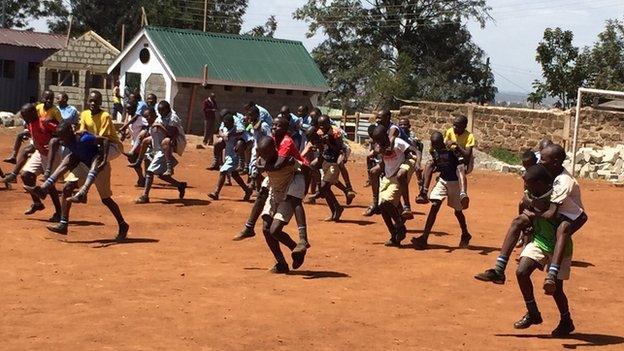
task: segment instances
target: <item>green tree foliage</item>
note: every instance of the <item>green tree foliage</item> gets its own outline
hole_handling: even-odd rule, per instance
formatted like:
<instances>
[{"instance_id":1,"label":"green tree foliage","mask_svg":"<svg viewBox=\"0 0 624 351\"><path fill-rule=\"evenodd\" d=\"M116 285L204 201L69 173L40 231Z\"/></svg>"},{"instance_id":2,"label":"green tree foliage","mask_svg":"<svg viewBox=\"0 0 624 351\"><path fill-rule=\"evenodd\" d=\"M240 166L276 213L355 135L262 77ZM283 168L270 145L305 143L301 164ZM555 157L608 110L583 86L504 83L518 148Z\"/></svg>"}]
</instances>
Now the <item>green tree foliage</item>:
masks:
<instances>
[{"instance_id":1,"label":"green tree foliage","mask_svg":"<svg viewBox=\"0 0 624 351\"><path fill-rule=\"evenodd\" d=\"M266 23L263 25L254 27L249 31L244 34L248 35L262 37L273 37L277 28L278 24L274 15L273 15L268 18Z\"/></svg>"},{"instance_id":2,"label":"green tree foliage","mask_svg":"<svg viewBox=\"0 0 624 351\"><path fill-rule=\"evenodd\" d=\"M327 78L332 89L326 98L341 107L359 108L380 105L387 107L393 106L392 96L410 99L433 99L445 101L491 100L496 91L492 74L485 63L484 52L473 43L470 33L462 23L467 19L474 19L484 25L489 17L485 0L372 0L364 2L357 0L310 0L295 12L294 17L309 23L308 37L321 31L328 37L312 53Z\"/></svg>"},{"instance_id":3,"label":"green tree foliage","mask_svg":"<svg viewBox=\"0 0 624 351\"><path fill-rule=\"evenodd\" d=\"M539 89L545 91L551 96L558 98L561 103L563 108L567 108L575 101L578 88L583 85L585 76L584 71L581 65L577 65L577 61L579 57L579 48L572 44L574 34L570 31L564 31L558 27L554 29L547 28L544 33L543 40L538 44L536 60L541 66L543 78L546 80L536 85L536 91Z\"/></svg>"},{"instance_id":4,"label":"green tree foliage","mask_svg":"<svg viewBox=\"0 0 624 351\"><path fill-rule=\"evenodd\" d=\"M126 42L136 34L141 28L141 6L145 8L149 25L201 30L203 29L203 1L193 0L137 0L131 1L109 0L74 0L69 2L70 8L59 6L49 7L52 18L48 23L53 32L65 32L67 29L69 13L73 14L74 20L72 33L82 33L89 30L93 30L116 46L120 45L121 40L120 36L122 23L126 25ZM248 0L221 0L217 2L208 0L207 19L207 31L238 34L241 29L243 18L248 6ZM56 3L62 4L60 0L55 0Z\"/></svg>"},{"instance_id":5,"label":"green tree foliage","mask_svg":"<svg viewBox=\"0 0 624 351\"><path fill-rule=\"evenodd\" d=\"M543 84L539 81L537 80L533 82L534 91L528 94L527 98L527 102L532 104L532 108L535 108L536 105L540 105L546 97L547 95L546 91L544 91L543 86Z\"/></svg>"},{"instance_id":6,"label":"green tree foliage","mask_svg":"<svg viewBox=\"0 0 624 351\"><path fill-rule=\"evenodd\" d=\"M45 9L54 5L54 1L46 0L42 1L32 0L5 0L0 3L0 16L2 16L2 10L4 10L4 17L0 17L0 28L23 28L27 27L31 18L39 18L46 15Z\"/></svg>"},{"instance_id":7,"label":"green tree foliage","mask_svg":"<svg viewBox=\"0 0 624 351\"><path fill-rule=\"evenodd\" d=\"M606 24L604 31L599 34L597 42L590 48L585 48L579 59L579 63L586 77L586 86L599 89L615 90L624 91L624 22L619 20L609 20Z\"/></svg>"}]
</instances>

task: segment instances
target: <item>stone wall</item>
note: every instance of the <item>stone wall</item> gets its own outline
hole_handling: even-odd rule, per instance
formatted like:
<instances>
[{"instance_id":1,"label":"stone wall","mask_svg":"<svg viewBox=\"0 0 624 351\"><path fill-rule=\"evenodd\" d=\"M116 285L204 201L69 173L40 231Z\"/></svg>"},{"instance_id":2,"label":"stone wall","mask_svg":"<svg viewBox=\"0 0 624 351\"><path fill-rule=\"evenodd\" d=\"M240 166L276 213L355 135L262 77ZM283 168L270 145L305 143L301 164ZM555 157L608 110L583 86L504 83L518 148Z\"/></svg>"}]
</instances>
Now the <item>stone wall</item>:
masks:
<instances>
[{"instance_id":1,"label":"stone wall","mask_svg":"<svg viewBox=\"0 0 624 351\"><path fill-rule=\"evenodd\" d=\"M469 128L475 135L478 141L479 149L487 150L494 148L502 148L517 152L525 149L534 148L542 138L547 137L567 148L571 148L574 119L574 111L518 109L467 104L438 103L433 102L418 102L413 105L400 107L399 116L408 116L411 121L412 127L421 138L427 138L434 130L443 131L451 126L453 116L457 114L465 114L469 120ZM624 141L624 113L618 112L611 112L589 108L583 108L581 114L581 121L579 129L579 146L614 146Z\"/></svg>"}]
</instances>

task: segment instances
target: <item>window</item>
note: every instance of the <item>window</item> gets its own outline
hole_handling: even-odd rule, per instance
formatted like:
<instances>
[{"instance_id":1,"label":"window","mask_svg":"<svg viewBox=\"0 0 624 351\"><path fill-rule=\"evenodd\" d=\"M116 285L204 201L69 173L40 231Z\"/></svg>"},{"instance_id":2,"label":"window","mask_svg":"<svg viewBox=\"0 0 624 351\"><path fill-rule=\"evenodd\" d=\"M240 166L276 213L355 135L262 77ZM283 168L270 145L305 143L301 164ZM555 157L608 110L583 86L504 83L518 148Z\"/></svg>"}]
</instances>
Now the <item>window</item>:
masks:
<instances>
[{"instance_id":1,"label":"window","mask_svg":"<svg viewBox=\"0 0 624 351\"><path fill-rule=\"evenodd\" d=\"M250 87L246 87L246 93L252 93L254 92L254 88Z\"/></svg>"},{"instance_id":2,"label":"window","mask_svg":"<svg viewBox=\"0 0 624 351\"><path fill-rule=\"evenodd\" d=\"M56 85L63 86L78 86L79 80L79 76L78 72L74 71L62 70L58 72L58 84Z\"/></svg>"},{"instance_id":3,"label":"window","mask_svg":"<svg viewBox=\"0 0 624 351\"><path fill-rule=\"evenodd\" d=\"M103 89L104 88L104 84L105 76L101 74L92 74L91 76L90 74L90 79L89 88Z\"/></svg>"},{"instance_id":4,"label":"window","mask_svg":"<svg viewBox=\"0 0 624 351\"><path fill-rule=\"evenodd\" d=\"M4 78L11 79L15 78L15 61L11 60L0 60L0 77Z\"/></svg>"},{"instance_id":5,"label":"window","mask_svg":"<svg viewBox=\"0 0 624 351\"><path fill-rule=\"evenodd\" d=\"M143 64L147 64L149 62L150 58L150 51L146 48L144 48L140 51L139 56L140 60Z\"/></svg>"},{"instance_id":6,"label":"window","mask_svg":"<svg viewBox=\"0 0 624 351\"><path fill-rule=\"evenodd\" d=\"M291 90L287 90L286 93L286 95L293 95L293 91Z\"/></svg>"},{"instance_id":7,"label":"window","mask_svg":"<svg viewBox=\"0 0 624 351\"><path fill-rule=\"evenodd\" d=\"M28 80L34 80L38 79L39 67L39 63L35 62L29 62L28 65Z\"/></svg>"},{"instance_id":8,"label":"window","mask_svg":"<svg viewBox=\"0 0 624 351\"><path fill-rule=\"evenodd\" d=\"M276 92L275 89L267 89L267 94L273 95Z\"/></svg>"},{"instance_id":9,"label":"window","mask_svg":"<svg viewBox=\"0 0 624 351\"><path fill-rule=\"evenodd\" d=\"M232 91L232 86L226 86L228 85L224 86L224 90L227 91Z\"/></svg>"}]
</instances>

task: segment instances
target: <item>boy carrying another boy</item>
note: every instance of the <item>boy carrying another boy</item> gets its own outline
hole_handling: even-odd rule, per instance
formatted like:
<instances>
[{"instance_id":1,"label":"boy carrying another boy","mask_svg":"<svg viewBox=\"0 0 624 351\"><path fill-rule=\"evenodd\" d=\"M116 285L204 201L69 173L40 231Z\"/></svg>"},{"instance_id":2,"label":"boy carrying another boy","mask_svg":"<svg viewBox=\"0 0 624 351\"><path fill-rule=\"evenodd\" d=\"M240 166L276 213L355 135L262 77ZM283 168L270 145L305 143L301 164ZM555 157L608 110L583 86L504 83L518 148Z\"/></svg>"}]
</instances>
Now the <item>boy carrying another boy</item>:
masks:
<instances>
[{"instance_id":1,"label":"boy carrying another boy","mask_svg":"<svg viewBox=\"0 0 624 351\"><path fill-rule=\"evenodd\" d=\"M431 193L430 198L432 205L428 215L423 233L420 237L415 237L411 240L415 248L422 250L426 249L428 238L436 219L439 210L445 198L447 199L448 206L453 208L462 232L459 247L464 248L468 247L471 237L468 231L460 196L460 188L457 171L459 161L454 152L450 151L446 146L441 132L434 132L431 136L431 149L432 163L430 168L430 172L425 172L425 184L431 183L432 174L439 171L440 174L435 186Z\"/></svg>"},{"instance_id":2,"label":"boy carrying another boy","mask_svg":"<svg viewBox=\"0 0 624 351\"><path fill-rule=\"evenodd\" d=\"M338 164L342 162L344 149L342 137L332 132L332 128L329 116L323 115L318 120L319 128L317 132L320 140L320 159L316 162L322 162L322 165L315 166L323 170L319 192L320 196L326 199L327 204L331 211L331 215L324 221L339 221L344 209L338 202L335 196L331 190L332 186L338 183L340 175L340 169Z\"/></svg>"}]
</instances>

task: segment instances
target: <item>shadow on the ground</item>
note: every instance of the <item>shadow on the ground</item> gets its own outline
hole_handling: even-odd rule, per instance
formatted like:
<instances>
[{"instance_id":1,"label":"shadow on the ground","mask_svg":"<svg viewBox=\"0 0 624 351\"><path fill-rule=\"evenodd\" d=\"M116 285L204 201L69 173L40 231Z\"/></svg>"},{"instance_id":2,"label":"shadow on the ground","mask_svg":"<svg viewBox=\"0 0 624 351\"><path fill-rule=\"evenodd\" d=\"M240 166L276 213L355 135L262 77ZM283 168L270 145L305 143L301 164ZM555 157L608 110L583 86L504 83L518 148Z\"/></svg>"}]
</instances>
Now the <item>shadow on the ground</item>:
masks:
<instances>
[{"instance_id":1,"label":"shadow on the ground","mask_svg":"<svg viewBox=\"0 0 624 351\"><path fill-rule=\"evenodd\" d=\"M189 198L181 199L160 199L159 197L158 201L154 201L153 203L163 204L170 205L179 205L178 207L202 206L206 206L210 204L212 202L208 200L196 199L187 199Z\"/></svg>"},{"instance_id":2,"label":"shadow on the ground","mask_svg":"<svg viewBox=\"0 0 624 351\"><path fill-rule=\"evenodd\" d=\"M65 243L74 244L99 244L92 248L103 248L115 245L135 244L144 243L158 243L159 241L158 239L148 238L127 238L123 240L107 239L83 240L58 240Z\"/></svg>"},{"instance_id":3,"label":"shadow on the ground","mask_svg":"<svg viewBox=\"0 0 624 351\"><path fill-rule=\"evenodd\" d=\"M571 265L574 267L582 268L595 267L595 266L593 263L581 261L575 261L573 260Z\"/></svg>"},{"instance_id":4,"label":"shadow on the ground","mask_svg":"<svg viewBox=\"0 0 624 351\"><path fill-rule=\"evenodd\" d=\"M499 251L501 249L498 247L494 247L474 245L470 245L466 248L461 248L458 246L451 246L439 244L435 244L429 243L427 249L423 250L417 249L409 242L403 244L398 248L405 249L413 249L417 251L438 250L446 250L447 253L451 253L457 250L462 250L479 251L478 254L483 255L487 255L493 252Z\"/></svg>"},{"instance_id":5,"label":"shadow on the ground","mask_svg":"<svg viewBox=\"0 0 624 351\"><path fill-rule=\"evenodd\" d=\"M563 342L562 346L567 349L574 349L585 346L602 346L615 345L624 343L624 337L612 335L589 333L574 333L566 337L555 338L548 334L497 334L494 336L505 337L527 338L550 339L559 339L569 341L573 342ZM575 343L572 341L579 341L579 343Z\"/></svg>"},{"instance_id":6,"label":"shadow on the ground","mask_svg":"<svg viewBox=\"0 0 624 351\"><path fill-rule=\"evenodd\" d=\"M448 236L452 234L450 234L446 232L438 231L431 231L430 234L436 236ZM409 229L408 231L407 229L407 233L418 234L422 234L424 230L420 229Z\"/></svg>"},{"instance_id":7,"label":"shadow on the ground","mask_svg":"<svg viewBox=\"0 0 624 351\"><path fill-rule=\"evenodd\" d=\"M104 226L105 224L101 222L97 221L78 220L76 221L69 221L69 225L72 226L86 227L91 226ZM46 219L36 218L27 217L26 219L31 221L35 221L49 223L53 223Z\"/></svg>"},{"instance_id":8,"label":"shadow on the ground","mask_svg":"<svg viewBox=\"0 0 624 351\"><path fill-rule=\"evenodd\" d=\"M336 223L353 224L355 224L361 226L366 226L375 224L375 222L366 220L357 220L345 219L341 219L336 222Z\"/></svg>"},{"instance_id":9,"label":"shadow on the ground","mask_svg":"<svg viewBox=\"0 0 624 351\"><path fill-rule=\"evenodd\" d=\"M341 272L329 271L321 271L299 270L291 271L286 275L303 276L303 279L311 279L332 278L350 278L350 275Z\"/></svg>"}]
</instances>

